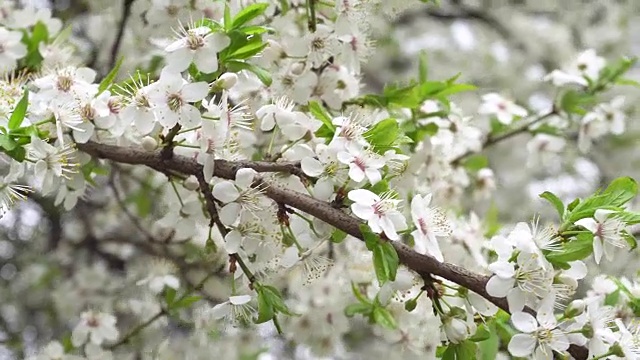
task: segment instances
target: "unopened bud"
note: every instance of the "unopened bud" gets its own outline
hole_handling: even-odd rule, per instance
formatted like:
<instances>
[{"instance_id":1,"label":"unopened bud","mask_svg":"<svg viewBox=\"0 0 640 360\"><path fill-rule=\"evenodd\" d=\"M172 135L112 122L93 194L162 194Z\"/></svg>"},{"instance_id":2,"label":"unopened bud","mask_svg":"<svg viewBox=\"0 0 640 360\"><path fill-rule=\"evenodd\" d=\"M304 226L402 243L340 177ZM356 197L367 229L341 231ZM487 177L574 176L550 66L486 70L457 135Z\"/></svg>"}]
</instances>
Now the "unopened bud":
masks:
<instances>
[{"instance_id":1,"label":"unopened bud","mask_svg":"<svg viewBox=\"0 0 640 360\"><path fill-rule=\"evenodd\" d=\"M298 63L295 63L291 66L290 71L293 75L297 75L295 76L301 75L305 68L304 63L300 62L296 62Z\"/></svg>"},{"instance_id":2,"label":"unopened bud","mask_svg":"<svg viewBox=\"0 0 640 360\"><path fill-rule=\"evenodd\" d=\"M237 74L228 72L223 74L222 74L216 82L215 85L222 89L227 90L233 87L237 83L238 79L238 78Z\"/></svg>"},{"instance_id":3,"label":"unopened bud","mask_svg":"<svg viewBox=\"0 0 640 360\"><path fill-rule=\"evenodd\" d=\"M197 179L193 174L185 179L183 184L185 188L191 191L194 191L198 189L199 187L199 183Z\"/></svg>"},{"instance_id":4,"label":"unopened bud","mask_svg":"<svg viewBox=\"0 0 640 360\"><path fill-rule=\"evenodd\" d=\"M146 136L142 139L141 144L144 150L149 151L153 151L157 149L158 145L157 141L153 138L149 136Z\"/></svg>"},{"instance_id":5,"label":"unopened bud","mask_svg":"<svg viewBox=\"0 0 640 360\"><path fill-rule=\"evenodd\" d=\"M580 299L572 301L565 309L565 314L564 314L566 318L572 318L579 315L583 313L585 309L585 301Z\"/></svg>"}]
</instances>

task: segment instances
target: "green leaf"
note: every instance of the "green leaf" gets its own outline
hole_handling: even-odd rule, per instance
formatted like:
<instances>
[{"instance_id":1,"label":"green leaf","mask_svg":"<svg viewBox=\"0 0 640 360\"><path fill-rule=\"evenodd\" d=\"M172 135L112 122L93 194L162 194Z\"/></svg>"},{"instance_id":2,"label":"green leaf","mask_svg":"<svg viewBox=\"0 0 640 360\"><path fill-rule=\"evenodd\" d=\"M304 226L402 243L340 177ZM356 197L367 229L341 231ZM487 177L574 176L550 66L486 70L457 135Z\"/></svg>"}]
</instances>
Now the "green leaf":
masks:
<instances>
[{"instance_id":1,"label":"green leaf","mask_svg":"<svg viewBox=\"0 0 640 360\"><path fill-rule=\"evenodd\" d=\"M488 159L485 155L475 154L468 157L462 164L468 171L473 172L477 172L482 169L488 167L489 164Z\"/></svg>"},{"instance_id":2,"label":"green leaf","mask_svg":"<svg viewBox=\"0 0 640 360\"><path fill-rule=\"evenodd\" d=\"M259 38L258 41L252 41L248 43L240 48L236 50L231 54L230 53L229 58L238 59L246 59L254 56L258 54L268 46L268 44L263 42Z\"/></svg>"},{"instance_id":3,"label":"green leaf","mask_svg":"<svg viewBox=\"0 0 640 360\"><path fill-rule=\"evenodd\" d=\"M268 296L263 291L257 290L258 298L258 317L253 321L258 324L267 322L273 319L275 315L274 307L269 300Z\"/></svg>"},{"instance_id":4,"label":"green leaf","mask_svg":"<svg viewBox=\"0 0 640 360\"><path fill-rule=\"evenodd\" d=\"M193 295L191 296L187 296L176 301L172 304L170 308L173 310L182 308L186 308L190 306L196 302L202 299L202 297L197 295Z\"/></svg>"},{"instance_id":5,"label":"green leaf","mask_svg":"<svg viewBox=\"0 0 640 360\"><path fill-rule=\"evenodd\" d=\"M1 147L7 151L10 151L15 149L18 145L16 141L11 136L3 134L0 134L0 147Z\"/></svg>"},{"instance_id":6,"label":"green leaf","mask_svg":"<svg viewBox=\"0 0 640 360\"><path fill-rule=\"evenodd\" d=\"M377 246L373 248L373 263L376 276L380 285L382 285L390 280L390 268L388 262L387 264L387 259L381 246Z\"/></svg>"},{"instance_id":7,"label":"green leaf","mask_svg":"<svg viewBox=\"0 0 640 360\"><path fill-rule=\"evenodd\" d=\"M12 130L19 128L23 121L25 117L28 105L29 90L25 90L24 94L14 109L9 119L8 124L8 128Z\"/></svg>"},{"instance_id":8,"label":"green leaf","mask_svg":"<svg viewBox=\"0 0 640 360\"><path fill-rule=\"evenodd\" d=\"M634 235L625 230L621 232L621 234L630 247L630 250L634 250L637 246L637 241Z\"/></svg>"},{"instance_id":9,"label":"green leaf","mask_svg":"<svg viewBox=\"0 0 640 360\"><path fill-rule=\"evenodd\" d=\"M617 305L618 301L620 297L620 289L617 289L617 290L613 292L606 295L605 297L604 304L608 306L613 306Z\"/></svg>"},{"instance_id":10,"label":"green leaf","mask_svg":"<svg viewBox=\"0 0 640 360\"><path fill-rule=\"evenodd\" d=\"M473 342L467 340L458 344L450 343L447 348L444 352L442 356L442 360L476 360L477 345Z\"/></svg>"},{"instance_id":11,"label":"green leaf","mask_svg":"<svg viewBox=\"0 0 640 360\"><path fill-rule=\"evenodd\" d=\"M397 324L395 320L391 314L386 308L380 307L375 307L373 310L373 318L374 322L386 328L391 329L397 329Z\"/></svg>"},{"instance_id":12,"label":"green leaf","mask_svg":"<svg viewBox=\"0 0 640 360\"><path fill-rule=\"evenodd\" d=\"M347 233L341 230L336 228L332 233L331 236L331 241L334 243L340 243L346 238L347 234Z\"/></svg>"},{"instance_id":13,"label":"green leaf","mask_svg":"<svg viewBox=\"0 0 640 360\"><path fill-rule=\"evenodd\" d=\"M568 221L574 222L583 218L592 217L597 209L606 208L613 210L621 210L621 207L636 196L638 191L638 187L636 181L629 177L623 177L613 180L611 183L604 191L593 195L576 205L568 217Z\"/></svg>"},{"instance_id":14,"label":"green leaf","mask_svg":"<svg viewBox=\"0 0 640 360\"><path fill-rule=\"evenodd\" d=\"M360 224L360 226L359 227L364 239L368 250L373 251L374 248L378 246L380 239L378 235L372 232L368 225L364 224Z\"/></svg>"},{"instance_id":15,"label":"green leaf","mask_svg":"<svg viewBox=\"0 0 640 360\"><path fill-rule=\"evenodd\" d=\"M561 109L567 113L571 114L584 115L587 113L587 108L591 106L595 103L596 99L593 95L588 94L584 92L571 89L566 91L561 97L559 105Z\"/></svg>"},{"instance_id":16,"label":"green leaf","mask_svg":"<svg viewBox=\"0 0 640 360\"><path fill-rule=\"evenodd\" d=\"M336 130L336 126L332 123L332 119L330 115L324 108L321 104L316 101L309 101L308 108L311 115L322 122L324 124L316 131L315 136L325 138L332 139Z\"/></svg>"},{"instance_id":17,"label":"green leaf","mask_svg":"<svg viewBox=\"0 0 640 360\"><path fill-rule=\"evenodd\" d=\"M395 249L392 244L388 241L381 243L380 247L382 248L388 270L388 275L389 280L394 281L396 277L397 271L399 264L399 258L397 253Z\"/></svg>"},{"instance_id":18,"label":"green leaf","mask_svg":"<svg viewBox=\"0 0 640 360\"><path fill-rule=\"evenodd\" d=\"M73 344L71 339L72 337L71 333L66 333L61 339L61 345L62 343L64 353L68 353L74 350L75 348Z\"/></svg>"},{"instance_id":19,"label":"green leaf","mask_svg":"<svg viewBox=\"0 0 640 360\"><path fill-rule=\"evenodd\" d=\"M173 303L177 294L177 292L175 289L171 288L165 288L164 293L164 299L166 304L167 304L170 308Z\"/></svg>"},{"instance_id":20,"label":"green leaf","mask_svg":"<svg viewBox=\"0 0 640 360\"><path fill-rule=\"evenodd\" d=\"M500 344L499 337L498 337L494 322L492 321L489 326L489 338L485 340L478 343L478 346L480 350L482 360L494 360L496 357L499 350Z\"/></svg>"},{"instance_id":21,"label":"green leaf","mask_svg":"<svg viewBox=\"0 0 640 360\"><path fill-rule=\"evenodd\" d=\"M284 302L283 298L279 290L272 286L261 286L261 291L266 295L267 299L272 305L275 310L280 313L287 315L296 315L290 311Z\"/></svg>"},{"instance_id":22,"label":"green leaf","mask_svg":"<svg viewBox=\"0 0 640 360\"><path fill-rule=\"evenodd\" d=\"M389 118L379 122L363 134L363 135L376 151L380 153L383 153L391 147L399 136L399 125L397 120L393 118Z\"/></svg>"},{"instance_id":23,"label":"green leaf","mask_svg":"<svg viewBox=\"0 0 640 360\"><path fill-rule=\"evenodd\" d=\"M456 344L448 344L450 345L446 347L446 349L442 355L442 360L457 360L456 357L456 348L455 350Z\"/></svg>"},{"instance_id":24,"label":"green leaf","mask_svg":"<svg viewBox=\"0 0 640 360\"><path fill-rule=\"evenodd\" d=\"M477 329L476 333L468 339L471 341L476 342L478 342L483 341L489 339L491 335L491 331L490 330L487 326L486 324L480 324Z\"/></svg>"},{"instance_id":25,"label":"green leaf","mask_svg":"<svg viewBox=\"0 0 640 360\"><path fill-rule=\"evenodd\" d=\"M25 160L26 156L26 151L24 147L20 146L11 149L4 152L12 158L19 162L23 162Z\"/></svg>"},{"instance_id":26,"label":"green leaf","mask_svg":"<svg viewBox=\"0 0 640 360\"><path fill-rule=\"evenodd\" d=\"M114 67L104 78L100 83L99 86L98 91L98 95L109 88L111 86L115 79L123 62L124 58L125 57L120 57L116 63Z\"/></svg>"},{"instance_id":27,"label":"green leaf","mask_svg":"<svg viewBox=\"0 0 640 360\"><path fill-rule=\"evenodd\" d=\"M556 251L552 251L544 256L552 263L561 262L569 262L583 259L591 255L593 248L593 234L589 232L577 234L576 238L563 244L562 250Z\"/></svg>"},{"instance_id":28,"label":"green leaf","mask_svg":"<svg viewBox=\"0 0 640 360\"><path fill-rule=\"evenodd\" d=\"M351 285L352 291L354 295L358 300L359 302L367 304L372 305L370 301L360 292L355 283L352 282Z\"/></svg>"},{"instance_id":29,"label":"green leaf","mask_svg":"<svg viewBox=\"0 0 640 360\"><path fill-rule=\"evenodd\" d=\"M461 343L456 345L456 355L457 359L473 360L477 358L477 351L478 347L475 343L471 341L466 340Z\"/></svg>"},{"instance_id":30,"label":"green leaf","mask_svg":"<svg viewBox=\"0 0 640 360\"><path fill-rule=\"evenodd\" d=\"M559 213L560 219L562 219L564 214L564 205L562 201L554 194L548 191L547 191L543 193L538 196L548 201L555 207L557 212Z\"/></svg>"},{"instance_id":31,"label":"green leaf","mask_svg":"<svg viewBox=\"0 0 640 360\"><path fill-rule=\"evenodd\" d=\"M227 31L231 30L233 23L231 15L231 11L228 2L225 1L224 15L223 17L224 23L224 27L225 31Z\"/></svg>"},{"instance_id":32,"label":"green leaf","mask_svg":"<svg viewBox=\"0 0 640 360\"><path fill-rule=\"evenodd\" d=\"M348 317L352 317L357 314L361 314L365 315L365 316L369 314L373 311L373 307L371 304L359 303L354 303L356 304L351 304L346 307L344 311L346 316Z\"/></svg>"},{"instance_id":33,"label":"green leaf","mask_svg":"<svg viewBox=\"0 0 640 360\"><path fill-rule=\"evenodd\" d=\"M24 61L28 67L35 68L39 67L43 59L39 51L39 44L42 42L47 42L49 37L47 26L43 22L39 21L34 25L31 32L31 36L27 40L27 54Z\"/></svg>"},{"instance_id":34,"label":"green leaf","mask_svg":"<svg viewBox=\"0 0 640 360\"><path fill-rule=\"evenodd\" d=\"M640 223L640 212L639 212L620 211L616 216L617 217L628 225L632 225Z\"/></svg>"},{"instance_id":35,"label":"green leaf","mask_svg":"<svg viewBox=\"0 0 640 360\"><path fill-rule=\"evenodd\" d=\"M231 28L235 29L240 27L254 19L259 16L263 14L269 5L270 4L264 3L260 3L256 4L253 4L243 8L234 18L232 22ZM226 17L225 22L226 24Z\"/></svg>"},{"instance_id":36,"label":"green leaf","mask_svg":"<svg viewBox=\"0 0 640 360\"><path fill-rule=\"evenodd\" d=\"M256 65L240 61L232 60L228 60L225 64L228 70L234 72L238 72L244 70L250 71L256 75L265 86L271 86L272 80L270 73L266 70Z\"/></svg>"},{"instance_id":37,"label":"green leaf","mask_svg":"<svg viewBox=\"0 0 640 360\"><path fill-rule=\"evenodd\" d=\"M571 212L572 211L574 210L576 206L580 203L581 200L577 198L569 204L567 206L567 211Z\"/></svg>"},{"instance_id":38,"label":"green leaf","mask_svg":"<svg viewBox=\"0 0 640 360\"><path fill-rule=\"evenodd\" d=\"M381 180L374 185L369 188L370 191L378 195L380 195L390 190L389 183L385 180Z\"/></svg>"},{"instance_id":39,"label":"green leaf","mask_svg":"<svg viewBox=\"0 0 640 360\"><path fill-rule=\"evenodd\" d=\"M640 82L637 81L632 79L625 78L621 78L616 81L617 86L618 85L626 85L635 87L640 88Z\"/></svg>"}]
</instances>

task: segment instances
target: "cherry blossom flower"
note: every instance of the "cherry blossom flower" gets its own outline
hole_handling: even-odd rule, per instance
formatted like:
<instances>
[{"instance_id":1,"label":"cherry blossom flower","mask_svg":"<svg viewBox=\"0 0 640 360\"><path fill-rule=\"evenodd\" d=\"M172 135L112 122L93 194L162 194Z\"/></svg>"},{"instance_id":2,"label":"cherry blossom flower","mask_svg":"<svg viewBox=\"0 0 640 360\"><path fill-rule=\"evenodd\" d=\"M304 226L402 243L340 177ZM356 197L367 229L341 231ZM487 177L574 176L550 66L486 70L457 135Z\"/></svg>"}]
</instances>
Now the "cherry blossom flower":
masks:
<instances>
[{"instance_id":1,"label":"cherry blossom flower","mask_svg":"<svg viewBox=\"0 0 640 360\"><path fill-rule=\"evenodd\" d=\"M4 27L0 27L0 49L3 49L0 53L0 73L8 72L14 69L17 64L17 60L27 55L27 48L21 41L23 34L19 31L11 31Z\"/></svg>"},{"instance_id":2,"label":"cherry blossom flower","mask_svg":"<svg viewBox=\"0 0 640 360\"><path fill-rule=\"evenodd\" d=\"M596 54L595 50L589 49L580 54L565 70L554 70L543 79L546 81L551 81L556 86L562 86L570 84L575 84L587 87L590 81L596 81L599 77L600 71L606 66L606 60Z\"/></svg>"},{"instance_id":3,"label":"cherry blossom flower","mask_svg":"<svg viewBox=\"0 0 640 360\"><path fill-rule=\"evenodd\" d=\"M566 351L570 345L566 334L559 328L553 312L553 296L549 296L543 302L537 313L536 317L524 312L514 312L511 316L511 321L514 327L522 333L513 336L508 345L508 350L514 356L523 357L534 355L536 359L546 359L550 360L554 358L553 351L562 352Z\"/></svg>"},{"instance_id":4,"label":"cherry blossom flower","mask_svg":"<svg viewBox=\"0 0 640 360\"><path fill-rule=\"evenodd\" d=\"M355 203L351 205L351 209L356 216L366 221L371 230L376 233L384 232L387 238L391 240L398 240L399 236L396 232L407 229L406 221L403 215L397 210L400 200L393 199L391 194L387 193L379 196L368 190L362 189L351 190L348 194L348 198Z\"/></svg>"},{"instance_id":5,"label":"cherry blossom flower","mask_svg":"<svg viewBox=\"0 0 640 360\"><path fill-rule=\"evenodd\" d=\"M180 37L164 49L169 53L167 56L167 66L171 71L181 72L187 69L192 61L200 71L204 73L212 73L218 70L218 66L217 53L229 46L230 40L224 33L216 32L212 32L210 28L205 26L188 29L181 25L178 33Z\"/></svg>"},{"instance_id":6,"label":"cherry blossom flower","mask_svg":"<svg viewBox=\"0 0 640 360\"><path fill-rule=\"evenodd\" d=\"M213 196L225 204L219 211L220 220L226 225L231 225L238 221L242 212L246 211L258 217L258 212L264 207L261 203L261 196L262 190L258 187L252 187L257 172L252 169L245 168L239 170L236 174L235 181L223 181L214 185L212 192Z\"/></svg>"},{"instance_id":7,"label":"cherry blossom flower","mask_svg":"<svg viewBox=\"0 0 640 360\"><path fill-rule=\"evenodd\" d=\"M266 105L262 107L256 112L256 116L261 122L260 130L267 131L272 130L277 124L282 133L288 140L293 141L300 139L309 131L314 132L322 125L319 121L311 119L303 113L298 111L293 111L294 104L282 96L273 104Z\"/></svg>"},{"instance_id":8,"label":"cherry blossom flower","mask_svg":"<svg viewBox=\"0 0 640 360\"><path fill-rule=\"evenodd\" d=\"M346 146L346 151L337 152L337 158L341 163L349 165L349 177L358 183L363 181L366 177L372 185L373 185L382 180L382 175L380 171L385 165L385 160L381 157L374 153L366 150L354 143L351 143Z\"/></svg>"},{"instance_id":9,"label":"cherry blossom flower","mask_svg":"<svg viewBox=\"0 0 640 360\"><path fill-rule=\"evenodd\" d=\"M81 314L81 320L72 331L71 340L73 345L77 347L85 344L89 340L92 344L100 345L106 341L116 341L119 333L115 325L116 323L116 318L112 315L107 313L91 311L88 311Z\"/></svg>"},{"instance_id":10,"label":"cherry blossom flower","mask_svg":"<svg viewBox=\"0 0 640 360\"><path fill-rule=\"evenodd\" d=\"M68 177L78 171L78 165L71 161L75 150L69 146L65 146L61 148L51 145L36 137L32 137L29 149L29 155L35 163L34 168L36 181L39 187L43 192L47 193L53 190L62 177Z\"/></svg>"},{"instance_id":11,"label":"cherry blossom flower","mask_svg":"<svg viewBox=\"0 0 640 360\"><path fill-rule=\"evenodd\" d=\"M489 280L486 285L487 293L492 296L499 297L506 297L508 302L510 311L521 311L527 303L534 303L540 298L547 294L551 291L554 273L553 269L546 269L540 266L537 255L525 252L521 252L517 257L516 264L510 262L508 258L505 258L506 253L499 253L499 260L489 265L489 269L495 273ZM498 237L491 241L493 242L501 239ZM496 250L501 247L495 246Z\"/></svg>"},{"instance_id":12,"label":"cherry blossom flower","mask_svg":"<svg viewBox=\"0 0 640 360\"><path fill-rule=\"evenodd\" d=\"M617 217L615 211L603 209L597 209L594 214L594 218L587 218L581 219L575 222L576 225L581 226L594 233L593 249L595 262L599 264L603 254L605 255L608 260L613 260L613 250L616 248L628 248L629 246L622 233L625 228L624 222Z\"/></svg>"},{"instance_id":13,"label":"cherry blossom flower","mask_svg":"<svg viewBox=\"0 0 640 360\"><path fill-rule=\"evenodd\" d=\"M238 323L242 324L250 321L256 310L249 304L252 299L250 295L236 295L234 296L230 296L227 301L221 303L214 306L211 310L211 315L216 319L223 319L228 323L234 324Z\"/></svg>"},{"instance_id":14,"label":"cherry blossom flower","mask_svg":"<svg viewBox=\"0 0 640 360\"><path fill-rule=\"evenodd\" d=\"M496 93L489 93L482 97L483 102L478 111L481 114L495 115L498 121L505 125L510 125L515 117L524 117L528 114L527 110L511 101Z\"/></svg>"},{"instance_id":15,"label":"cherry blossom flower","mask_svg":"<svg viewBox=\"0 0 640 360\"><path fill-rule=\"evenodd\" d=\"M424 254L428 254L434 257L439 261L444 261L444 259L437 240L438 237L446 237L451 235L452 231L450 224L447 219L445 214L438 208L434 208L429 206L432 198L432 194L428 194L424 196L415 195L411 202L411 215L416 228L412 233L415 242L414 246L417 252Z\"/></svg>"},{"instance_id":16,"label":"cherry blossom flower","mask_svg":"<svg viewBox=\"0 0 640 360\"><path fill-rule=\"evenodd\" d=\"M160 78L153 88L154 91L149 96L155 105L153 111L158 122L166 128L171 128L178 124L188 127L194 127L198 125L201 119L201 115L197 108L190 104L204 99L208 93L209 87L207 83L203 82L190 83L184 80L180 74L171 71L166 68L162 70Z\"/></svg>"}]
</instances>

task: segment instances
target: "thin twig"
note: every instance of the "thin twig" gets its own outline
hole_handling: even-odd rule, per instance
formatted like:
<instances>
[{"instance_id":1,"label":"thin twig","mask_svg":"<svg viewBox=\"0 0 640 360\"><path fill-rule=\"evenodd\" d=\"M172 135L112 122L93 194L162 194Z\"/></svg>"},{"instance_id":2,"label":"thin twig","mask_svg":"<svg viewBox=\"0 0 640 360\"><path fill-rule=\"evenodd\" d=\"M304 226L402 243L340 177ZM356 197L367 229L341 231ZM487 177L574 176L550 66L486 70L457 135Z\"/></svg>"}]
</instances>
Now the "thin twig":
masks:
<instances>
[{"instance_id":1,"label":"thin twig","mask_svg":"<svg viewBox=\"0 0 640 360\"><path fill-rule=\"evenodd\" d=\"M124 34L125 29L129 16L130 18L132 4L134 3L134 0L124 0L122 7L122 13L116 37L111 49L111 54L109 66L110 69L114 68Z\"/></svg>"},{"instance_id":2,"label":"thin twig","mask_svg":"<svg viewBox=\"0 0 640 360\"><path fill-rule=\"evenodd\" d=\"M519 134L526 132L530 130L532 126L552 116L558 114L555 108L550 111L536 117L535 118L519 127L507 132L493 137L489 137L483 142L482 146L482 150L508 139ZM472 151L468 151L451 161L452 165L459 165L461 161L475 153Z\"/></svg>"}]
</instances>

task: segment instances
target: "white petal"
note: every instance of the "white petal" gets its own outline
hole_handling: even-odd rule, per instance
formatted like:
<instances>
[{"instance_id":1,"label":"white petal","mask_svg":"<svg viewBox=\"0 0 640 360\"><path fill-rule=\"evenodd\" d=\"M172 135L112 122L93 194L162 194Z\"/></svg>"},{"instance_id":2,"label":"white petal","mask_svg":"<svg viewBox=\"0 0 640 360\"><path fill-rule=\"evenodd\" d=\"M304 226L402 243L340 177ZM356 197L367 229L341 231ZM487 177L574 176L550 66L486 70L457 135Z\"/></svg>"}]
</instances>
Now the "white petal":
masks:
<instances>
[{"instance_id":1,"label":"white petal","mask_svg":"<svg viewBox=\"0 0 640 360\"><path fill-rule=\"evenodd\" d=\"M598 224L594 219L590 218L585 218L579 220L575 222L576 225L581 226L585 228L593 233L596 233L598 228Z\"/></svg>"},{"instance_id":2,"label":"white petal","mask_svg":"<svg viewBox=\"0 0 640 360\"><path fill-rule=\"evenodd\" d=\"M594 237L593 241L593 245L594 259L597 265L600 262L604 251L602 241L600 237Z\"/></svg>"},{"instance_id":3,"label":"white petal","mask_svg":"<svg viewBox=\"0 0 640 360\"><path fill-rule=\"evenodd\" d=\"M505 279L514 277L515 271L514 264L506 261L497 261L489 265L489 269L498 276Z\"/></svg>"},{"instance_id":4,"label":"white petal","mask_svg":"<svg viewBox=\"0 0 640 360\"><path fill-rule=\"evenodd\" d=\"M233 305L243 305L251 301L251 296L249 295L239 295L237 296L230 296L229 298L229 302Z\"/></svg>"},{"instance_id":5,"label":"white petal","mask_svg":"<svg viewBox=\"0 0 640 360\"><path fill-rule=\"evenodd\" d=\"M521 357L526 357L532 353L534 349L536 344L536 340L533 336L526 334L515 334L511 339L508 345L508 349L510 353L514 356Z\"/></svg>"},{"instance_id":6,"label":"white petal","mask_svg":"<svg viewBox=\"0 0 640 360\"><path fill-rule=\"evenodd\" d=\"M227 204L220 209L219 214L220 219L223 224L228 226L234 224L238 220L240 216L241 208L240 203L232 202Z\"/></svg>"},{"instance_id":7,"label":"white petal","mask_svg":"<svg viewBox=\"0 0 640 360\"><path fill-rule=\"evenodd\" d=\"M240 232L236 230L233 230L229 232L225 238L225 250L226 250L228 254L232 254L237 253L240 248L242 244L242 236Z\"/></svg>"},{"instance_id":8,"label":"white petal","mask_svg":"<svg viewBox=\"0 0 640 360\"><path fill-rule=\"evenodd\" d=\"M209 85L205 82L199 82L187 84L183 87L182 92L183 97L185 101L190 102L194 102L199 101L203 99L207 96L209 89Z\"/></svg>"},{"instance_id":9,"label":"white petal","mask_svg":"<svg viewBox=\"0 0 640 360\"><path fill-rule=\"evenodd\" d=\"M526 295L523 291L516 287L516 288L511 289L507 295L507 300L510 312L518 312L523 310L525 306L526 300Z\"/></svg>"},{"instance_id":10,"label":"white petal","mask_svg":"<svg viewBox=\"0 0 640 360\"><path fill-rule=\"evenodd\" d=\"M239 193L237 189L233 183L229 181L224 181L217 184L213 186L212 192L213 196L224 203L228 203L234 201L239 198Z\"/></svg>"},{"instance_id":11,"label":"white petal","mask_svg":"<svg viewBox=\"0 0 640 360\"><path fill-rule=\"evenodd\" d=\"M324 171L324 167L321 162L314 158L306 157L301 160L301 167L304 173L309 176L313 177L317 177L321 175Z\"/></svg>"},{"instance_id":12,"label":"white petal","mask_svg":"<svg viewBox=\"0 0 640 360\"><path fill-rule=\"evenodd\" d=\"M280 263L284 268L290 268L297 263L300 258L299 256L299 252L296 247L292 246L292 247L287 248L281 258Z\"/></svg>"},{"instance_id":13,"label":"white petal","mask_svg":"<svg viewBox=\"0 0 640 360\"><path fill-rule=\"evenodd\" d=\"M354 215L355 215L361 219L366 220L368 220L372 218L374 214L374 210L372 206L359 204L360 203L355 203L351 205L351 209Z\"/></svg>"},{"instance_id":14,"label":"white petal","mask_svg":"<svg viewBox=\"0 0 640 360\"><path fill-rule=\"evenodd\" d=\"M237 186L243 189L248 189L252 184L254 180L254 178L257 173L255 170L248 168L244 168L239 170L238 170L235 177L235 182Z\"/></svg>"},{"instance_id":15,"label":"white petal","mask_svg":"<svg viewBox=\"0 0 640 360\"><path fill-rule=\"evenodd\" d=\"M538 324L535 318L531 315L527 313L523 312L514 312L511 316L511 321L515 328L519 331L525 333L532 333L538 329Z\"/></svg>"},{"instance_id":16,"label":"white petal","mask_svg":"<svg viewBox=\"0 0 640 360\"><path fill-rule=\"evenodd\" d=\"M372 206L376 202L380 201L380 197L368 190L362 189L357 189L349 192L348 194L348 198L353 201L359 204Z\"/></svg>"},{"instance_id":17,"label":"white petal","mask_svg":"<svg viewBox=\"0 0 640 360\"><path fill-rule=\"evenodd\" d=\"M495 297L506 297L509 292L513 287L515 280L512 278L507 279L503 279L499 277L494 275L489 280L486 285L486 289L488 294Z\"/></svg>"}]
</instances>

